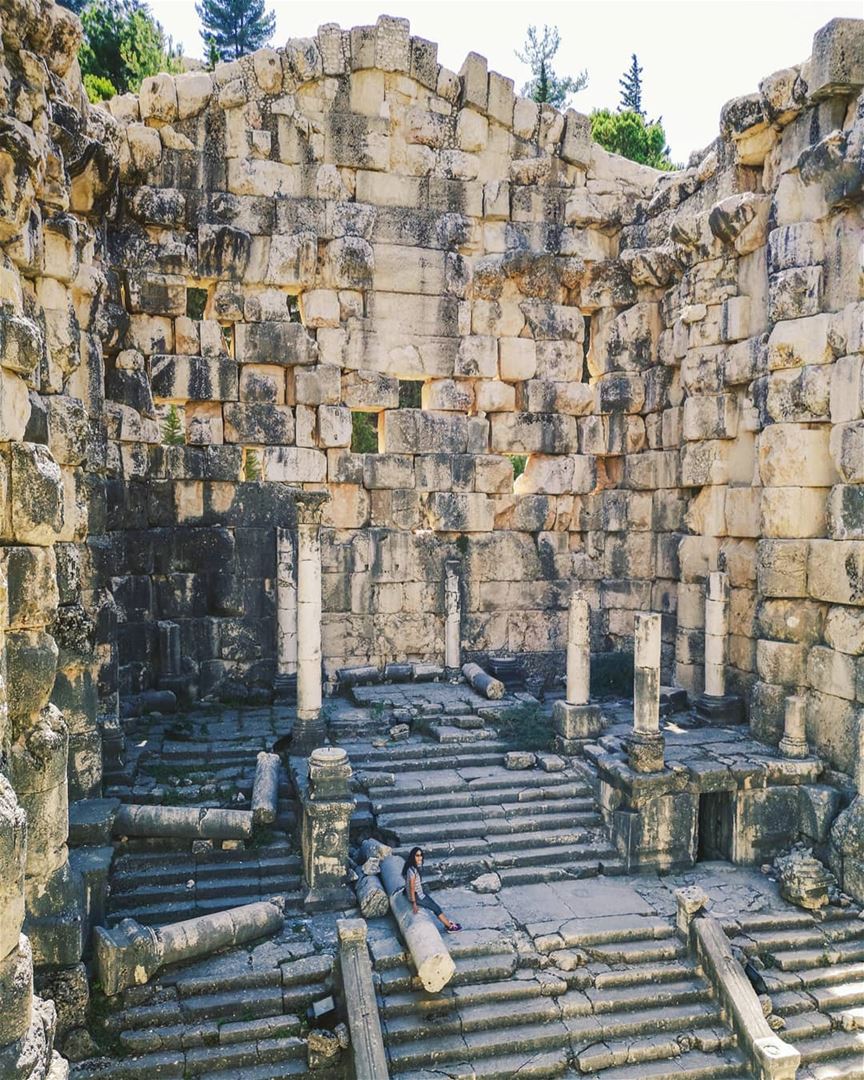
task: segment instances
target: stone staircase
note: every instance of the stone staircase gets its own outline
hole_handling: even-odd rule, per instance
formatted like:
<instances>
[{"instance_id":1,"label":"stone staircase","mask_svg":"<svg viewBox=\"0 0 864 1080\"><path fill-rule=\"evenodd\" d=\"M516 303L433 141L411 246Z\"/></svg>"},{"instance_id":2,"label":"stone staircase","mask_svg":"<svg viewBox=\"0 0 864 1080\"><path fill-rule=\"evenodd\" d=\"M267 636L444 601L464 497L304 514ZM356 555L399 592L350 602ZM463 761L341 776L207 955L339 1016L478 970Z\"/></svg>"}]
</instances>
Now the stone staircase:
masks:
<instances>
[{"instance_id":1,"label":"stone staircase","mask_svg":"<svg viewBox=\"0 0 864 1080\"><path fill-rule=\"evenodd\" d=\"M206 974L206 964L163 974L146 986L133 988L111 999L101 998L93 1029L107 1054L72 1066L71 1080L189 1080L275 1080L308 1074L304 1014L310 1004L331 994L333 986L333 957L327 953L280 961L277 949L260 946L249 953L250 963L232 971L224 963ZM316 1071L321 1080L335 1080L343 1074L341 1068ZM298 949L286 944L286 956ZM259 965L255 958L260 952L266 955Z\"/></svg>"},{"instance_id":2,"label":"stone staircase","mask_svg":"<svg viewBox=\"0 0 864 1080\"><path fill-rule=\"evenodd\" d=\"M507 744L483 729L477 731L451 727L445 716L433 728L432 738L415 737L379 749L366 742L343 741L356 773L368 791L376 824L376 834L404 853L413 845L422 845L427 856L429 883L460 884L488 871L496 871L505 886L623 872L615 850L609 844L585 774L567 761L562 771L548 772L538 768L511 771L504 766Z\"/></svg>"},{"instance_id":3,"label":"stone staircase","mask_svg":"<svg viewBox=\"0 0 864 1080\"><path fill-rule=\"evenodd\" d=\"M857 910L831 907L820 918L803 911L791 911L762 916L743 916L724 925L733 943L749 956L759 956L767 968L761 973L770 994L775 1012L784 1019L786 1027L780 1034L800 1051L803 1063L798 1075L803 1080L864 1080L864 924Z\"/></svg>"},{"instance_id":4,"label":"stone staircase","mask_svg":"<svg viewBox=\"0 0 864 1080\"><path fill-rule=\"evenodd\" d=\"M655 1080L740 1080L751 1075L707 983L668 920L651 917L608 917L572 920L550 934L544 926L529 927L533 940L523 932L465 931L447 942L456 963L456 974L444 992L432 996L421 989L400 942L381 925L373 929L370 939L383 1029L392 1075L402 1080L524 1078L567 1076L623 1080L651 1077Z\"/></svg>"}]
</instances>

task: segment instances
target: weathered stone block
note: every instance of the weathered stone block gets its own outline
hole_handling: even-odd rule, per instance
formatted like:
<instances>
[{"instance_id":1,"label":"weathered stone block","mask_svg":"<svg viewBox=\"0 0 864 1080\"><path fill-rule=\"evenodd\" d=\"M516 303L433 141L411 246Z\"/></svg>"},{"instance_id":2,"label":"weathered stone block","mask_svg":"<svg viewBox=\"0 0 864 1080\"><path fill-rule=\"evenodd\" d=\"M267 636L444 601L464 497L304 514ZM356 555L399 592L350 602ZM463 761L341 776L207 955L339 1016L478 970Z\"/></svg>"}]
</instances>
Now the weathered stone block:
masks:
<instances>
[{"instance_id":1,"label":"weathered stone block","mask_svg":"<svg viewBox=\"0 0 864 1080\"><path fill-rule=\"evenodd\" d=\"M808 76L808 87L811 98L816 99L838 95L854 94L864 83L864 28L860 19L844 18L835 18L822 27L814 36Z\"/></svg>"},{"instance_id":2,"label":"weathered stone block","mask_svg":"<svg viewBox=\"0 0 864 1080\"><path fill-rule=\"evenodd\" d=\"M15 539L21 543L46 546L58 539L64 527L65 503L63 481L59 467L46 447L27 443L13 443L11 449L11 522Z\"/></svg>"},{"instance_id":3,"label":"weathered stone block","mask_svg":"<svg viewBox=\"0 0 864 1080\"><path fill-rule=\"evenodd\" d=\"M807 266L781 271L769 277L768 317L771 322L801 318L818 314L821 305L823 282L823 271L821 266Z\"/></svg>"},{"instance_id":4,"label":"weathered stone block","mask_svg":"<svg viewBox=\"0 0 864 1080\"><path fill-rule=\"evenodd\" d=\"M831 458L842 480L849 483L864 483L864 421L857 421L834 426L831 430L829 445Z\"/></svg>"},{"instance_id":5,"label":"weathered stone block","mask_svg":"<svg viewBox=\"0 0 864 1080\"><path fill-rule=\"evenodd\" d=\"M491 416L491 450L509 453L578 453L578 427L574 417L551 414L525 413L498 413Z\"/></svg>"},{"instance_id":6,"label":"weathered stone block","mask_svg":"<svg viewBox=\"0 0 864 1080\"><path fill-rule=\"evenodd\" d=\"M40 630L20 630L7 633L6 640L7 662L7 689L9 713L13 728L13 736L17 735L22 726L39 713L49 701L55 678L58 654L58 648L52 636Z\"/></svg>"},{"instance_id":7,"label":"weathered stone block","mask_svg":"<svg viewBox=\"0 0 864 1080\"><path fill-rule=\"evenodd\" d=\"M808 576L809 596L834 603L864 606L864 541L854 540L839 541L835 540L810 540L809 545Z\"/></svg>"},{"instance_id":8,"label":"weathered stone block","mask_svg":"<svg viewBox=\"0 0 864 1080\"><path fill-rule=\"evenodd\" d=\"M760 540L757 545L757 580L759 592L766 596L777 597L806 597L808 593L808 558L811 544L819 544L821 541L791 540ZM808 595L817 595L812 592Z\"/></svg>"},{"instance_id":9,"label":"weathered stone block","mask_svg":"<svg viewBox=\"0 0 864 1080\"><path fill-rule=\"evenodd\" d=\"M327 477L327 458L325 453L316 449L296 447L269 447L262 452L264 480L291 483L322 483Z\"/></svg>"},{"instance_id":10,"label":"weathered stone block","mask_svg":"<svg viewBox=\"0 0 864 1080\"><path fill-rule=\"evenodd\" d=\"M490 532L494 525L494 517L491 500L483 493L432 492L427 503L427 519L430 527L436 531L447 532Z\"/></svg>"},{"instance_id":11,"label":"weathered stone block","mask_svg":"<svg viewBox=\"0 0 864 1080\"><path fill-rule=\"evenodd\" d=\"M294 439L294 415L289 407L265 403L249 403L243 404L230 402L226 404L223 411L224 419L224 437L226 442L259 445L284 445L292 443Z\"/></svg>"},{"instance_id":12,"label":"weathered stone block","mask_svg":"<svg viewBox=\"0 0 864 1080\"><path fill-rule=\"evenodd\" d=\"M236 361L226 354L215 356L190 356L154 355L151 360L151 377L154 396L167 400L186 401L227 401L236 400L238 396L238 371Z\"/></svg>"},{"instance_id":13,"label":"weathered stone block","mask_svg":"<svg viewBox=\"0 0 864 1080\"><path fill-rule=\"evenodd\" d=\"M760 433L757 448L760 479L764 485L784 487L798 486L827 487L835 483L838 477L829 449L830 432L827 427L805 427L801 424L772 424Z\"/></svg>"},{"instance_id":14,"label":"weathered stone block","mask_svg":"<svg viewBox=\"0 0 864 1080\"><path fill-rule=\"evenodd\" d=\"M12 547L5 549L8 586L8 626L12 629L42 628L50 623L56 613L59 597L57 585L57 567L53 549L42 547Z\"/></svg>"},{"instance_id":15,"label":"weathered stone block","mask_svg":"<svg viewBox=\"0 0 864 1080\"><path fill-rule=\"evenodd\" d=\"M235 346L237 360L243 363L276 364L286 366L312 364L316 362L318 349L316 341L301 323L272 321L260 323L239 323L235 329Z\"/></svg>"}]
</instances>

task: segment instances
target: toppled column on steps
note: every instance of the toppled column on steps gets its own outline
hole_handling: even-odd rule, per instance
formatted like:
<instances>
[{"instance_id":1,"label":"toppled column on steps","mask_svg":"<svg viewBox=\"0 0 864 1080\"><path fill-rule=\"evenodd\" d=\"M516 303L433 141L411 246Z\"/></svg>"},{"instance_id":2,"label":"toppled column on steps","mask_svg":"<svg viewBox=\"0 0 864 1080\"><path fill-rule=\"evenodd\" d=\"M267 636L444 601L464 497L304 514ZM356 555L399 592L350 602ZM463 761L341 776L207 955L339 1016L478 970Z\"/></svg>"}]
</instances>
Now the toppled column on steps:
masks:
<instances>
[{"instance_id":1,"label":"toppled column on steps","mask_svg":"<svg viewBox=\"0 0 864 1080\"><path fill-rule=\"evenodd\" d=\"M661 616L657 614L646 614L638 613L635 618L634 665L634 729L627 741L629 763L634 771L642 773L658 772L664 768L664 753L665 741L659 727L659 693L661 638Z\"/></svg>"},{"instance_id":2,"label":"toppled column on steps","mask_svg":"<svg viewBox=\"0 0 864 1080\"><path fill-rule=\"evenodd\" d=\"M291 757L291 778L301 806L300 839L305 881L307 890L303 905L309 910L330 910L353 905L353 896L346 883L350 818L354 808L354 802L350 787L352 772L348 756L344 749L336 747L321 747L313 750L308 759Z\"/></svg>"},{"instance_id":3,"label":"toppled column on steps","mask_svg":"<svg viewBox=\"0 0 864 1080\"><path fill-rule=\"evenodd\" d=\"M361 873L354 887L355 892L359 906L364 918L377 918L386 915L389 909L389 899L382 883L380 876L376 874L365 874Z\"/></svg>"},{"instance_id":4,"label":"toppled column on steps","mask_svg":"<svg viewBox=\"0 0 864 1080\"><path fill-rule=\"evenodd\" d=\"M705 600L704 673L705 690L696 703L696 713L706 722L717 725L738 724L744 721L743 699L738 695L726 693L727 648L729 613L729 577L725 572L711 572L708 577Z\"/></svg>"},{"instance_id":5,"label":"toppled column on steps","mask_svg":"<svg viewBox=\"0 0 864 1080\"><path fill-rule=\"evenodd\" d=\"M489 675L477 664L472 662L462 666L462 674L474 690L492 700L499 700L503 698L505 693L505 688L503 683Z\"/></svg>"},{"instance_id":6,"label":"toppled column on steps","mask_svg":"<svg viewBox=\"0 0 864 1080\"><path fill-rule=\"evenodd\" d=\"M132 837L167 837L197 839L251 839L254 817L250 811L192 806L188 807L178 807L126 804L119 808L113 822L113 835Z\"/></svg>"},{"instance_id":7,"label":"toppled column on steps","mask_svg":"<svg viewBox=\"0 0 864 1080\"><path fill-rule=\"evenodd\" d=\"M94 933L94 958L99 980L105 995L112 996L129 987L144 984L164 965L205 956L220 949L244 944L281 929L283 925L283 905L280 898L248 904L156 928L142 925L132 918L124 919L113 928L97 927Z\"/></svg>"},{"instance_id":8,"label":"toppled column on steps","mask_svg":"<svg viewBox=\"0 0 864 1080\"><path fill-rule=\"evenodd\" d=\"M338 919L336 925L339 942L339 961L345 998L345 1006L350 1030L354 1080L388 1080L389 1072L367 944L367 925L363 919Z\"/></svg>"},{"instance_id":9,"label":"toppled column on steps","mask_svg":"<svg viewBox=\"0 0 864 1080\"><path fill-rule=\"evenodd\" d=\"M328 497L323 493L303 493L303 501L298 501L297 548L297 714L292 734L291 753L304 756L324 742L326 737L326 726L321 714L322 698L322 653L321 649L322 579L320 536L321 509Z\"/></svg>"},{"instance_id":10,"label":"toppled column on steps","mask_svg":"<svg viewBox=\"0 0 864 1080\"><path fill-rule=\"evenodd\" d=\"M256 769L252 792L251 808L253 825L265 825L274 823L278 810L278 793L281 762L278 755L262 751L257 756Z\"/></svg>"},{"instance_id":11,"label":"toppled column on steps","mask_svg":"<svg viewBox=\"0 0 864 1080\"><path fill-rule=\"evenodd\" d=\"M458 560L447 560L445 564L444 596L445 600L445 669L448 677L457 676L461 665L461 596Z\"/></svg>"},{"instance_id":12,"label":"toppled column on steps","mask_svg":"<svg viewBox=\"0 0 864 1080\"><path fill-rule=\"evenodd\" d=\"M806 736L806 711L807 701L805 696L801 695L787 697L785 702L784 723L784 733L779 744L780 751L787 758L799 759L809 757L809 748Z\"/></svg>"},{"instance_id":13,"label":"toppled column on steps","mask_svg":"<svg viewBox=\"0 0 864 1080\"><path fill-rule=\"evenodd\" d=\"M424 989L431 993L437 993L447 985L455 973L455 965L438 929L435 916L421 908L415 916L404 890L405 883L402 873L404 860L397 856L389 856L381 862L381 878L389 898L390 906Z\"/></svg>"},{"instance_id":14,"label":"toppled column on steps","mask_svg":"<svg viewBox=\"0 0 864 1080\"><path fill-rule=\"evenodd\" d=\"M553 725L556 732L556 748L566 753L576 753L584 742L597 737L602 730L603 724L599 706L589 704L590 666L590 635L588 603L577 591L570 596L568 624L566 691L566 701L556 701L553 706Z\"/></svg>"}]
</instances>

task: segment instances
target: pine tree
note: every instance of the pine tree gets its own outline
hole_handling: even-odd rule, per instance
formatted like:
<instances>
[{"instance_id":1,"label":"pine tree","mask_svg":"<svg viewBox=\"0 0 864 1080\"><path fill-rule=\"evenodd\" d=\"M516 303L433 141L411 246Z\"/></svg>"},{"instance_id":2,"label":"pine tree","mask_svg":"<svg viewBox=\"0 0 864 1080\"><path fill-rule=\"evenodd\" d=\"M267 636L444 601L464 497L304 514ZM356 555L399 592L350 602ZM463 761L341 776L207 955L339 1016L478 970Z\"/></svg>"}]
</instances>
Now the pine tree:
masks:
<instances>
[{"instance_id":1,"label":"pine tree","mask_svg":"<svg viewBox=\"0 0 864 1080\"><path fill-rule=\"evenodd\" d=\"M643 69L638 63L637 57L635 53L631 55L631 65L619 82L621 89L621 103L619 107L620 111L632 111L644 117L645 113L642 107L642 83L641 78Z\"/></svg>"},{"instance_id":2,"label":"pine tree","mask_svg":"<svg viewBox=\"0 0 864 1080\"><path fill-rule=\"evenodd\" d=\"M516 51L517 59L528 65L532 73L532 79L522 88L522 94L539 103L548 103L557 108L563 108L571 95L585 88L588 82L588 74L585 69L574 78L557 76L552 66L552 61L560 45L560 37L557 27L544 26L541 37L534 25L528 27L525 45L522 52Z\"/></svg>"},{"instance_id":3,"label":"pine tree","mask_svg":"<svg viewBox=\"0 0 864 1080\"><path fill-rule=\"evenodd\" d=\"M185 435L182 422L177 409L176 405L172 404L169 408L164 420L162 433L163 443L170 446L180 446L185 444Z\"/></svg>"},{"instance_id":4,"label":"pine tree","mask_svg":"<svg viewBox=\"0 0 864 1080\"><path fill-rule=\"evenodd\" d=\"M203 26L201 35L209 55L214 51L211 40L220 60L234 60L265 45L275 30L275 13L265 10L264 0L201 0L195 7Z\"/></svg>"}]
</instances>

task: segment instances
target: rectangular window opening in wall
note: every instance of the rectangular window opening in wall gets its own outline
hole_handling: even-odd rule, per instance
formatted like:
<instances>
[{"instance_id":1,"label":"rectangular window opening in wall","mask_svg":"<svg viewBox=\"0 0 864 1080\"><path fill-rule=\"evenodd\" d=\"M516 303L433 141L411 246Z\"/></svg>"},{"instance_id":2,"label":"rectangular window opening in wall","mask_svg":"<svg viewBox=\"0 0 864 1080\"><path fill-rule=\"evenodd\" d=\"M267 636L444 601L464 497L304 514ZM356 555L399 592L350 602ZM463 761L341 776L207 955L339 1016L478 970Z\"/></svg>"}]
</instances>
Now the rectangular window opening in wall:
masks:
<instances>
[{"instance_id":1,"label":"rectangular window opening in wall","mask_svg":"<svg viewBox=\"0 0 864 1080\"><path fill-rule=\"evenodd\" d=\"M204 319L208 300L208 289L200 287L188 287L186 293L186 316L191 319L197 321Z\"/></svg>"},{"instance_id":2,"label":"rectangular window opening in wall","mask_svg":"<svg viewBox=\"0 0 864 1080\"><path fill-rule=\"evenodd\" d=\"M399 379L399 408L403 408L418 409L422 408L422 392L423 382L420 380L407 380Z\"/></svg>"},{"instance_id":3,"label":"rectangular window opening in wall","mask_svg":"<svg viewBox=\"0 0 864 1080\"><path fill-rule=\"evenodd\" d=\"M508 456L513 468L513 479L514 489L518 479L525 471L528 460L528 454L509 454Z\"/></svg>"},{"instance_id":4,"label":"rectangular window opening in wall","mask_svg":"<svg viewBox=\"0 0 864 1080\"><path fill-rule=\"evenodd\" d=\"M233 323L220 323L223 342L223 346L225 350L231 357L235 357L235 328Z\"/></svg>"},{"instance_id":5,"label":"rectangular window opening in wall","mask_svg":"<svg viewBox=\"0 0 864 1080\"><path fill-rule=\"evenodd\" d=\"M589 314L583 314L584 335L583 336L583 353L582 382L587 384L592 382L589 367L589 363L588 359L591 345L591 336L592 316Z\"/></svg>"},{"instance_id":6,"label":"rectangular window opening in wall","mask_svg":"<svg viewBox=\"0 0 864 1080\"><path fill-rule=\"evenodd\" d=\"M352 411L352 434L350 448L352 452L377 454L379 450L379 413Z\"/></svg>"},{"instance_id":7,"label":"rectangular window opening in wall","mask_svg":"<svg viewBox=\"0 0 864 1080\"><path fill-rule=\"evenodd\" d=\"M289 321L299 323L303 320L301 318L300 301L299 296L290 294L287 298L287 304Z\"/></svg>"},{"instance_id":8,"label":"rectangular window opening in wall","mask_svg":"<svg viewBox=\"0 0 864 1080\"><path fill-rule=\"evenodd\" d=\"M252 482L263 480L262 465L262 461L260 449L256 447L243 447L243 460L242 477L243 481Z\"/></svg>"}]
</instances>

